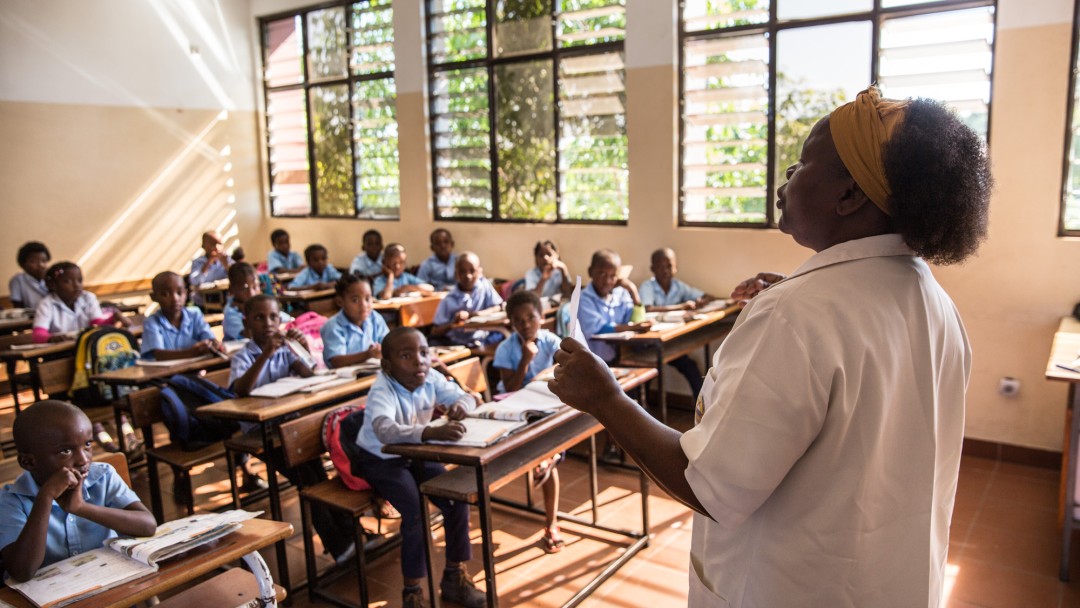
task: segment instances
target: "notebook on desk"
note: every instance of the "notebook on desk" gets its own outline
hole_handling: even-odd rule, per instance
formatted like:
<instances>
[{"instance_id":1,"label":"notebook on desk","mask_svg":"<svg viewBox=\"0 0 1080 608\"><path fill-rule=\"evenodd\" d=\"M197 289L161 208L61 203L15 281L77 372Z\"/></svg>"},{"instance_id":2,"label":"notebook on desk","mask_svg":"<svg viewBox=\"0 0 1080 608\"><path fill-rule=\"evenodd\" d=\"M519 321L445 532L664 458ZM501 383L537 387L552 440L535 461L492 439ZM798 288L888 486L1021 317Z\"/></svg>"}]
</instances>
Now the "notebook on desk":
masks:
<instances>
[{"instance_id":1,"label":"notebook on desk","mask_svg":"<svg viewBox=\"0 0 1080 608\"><path fill-rule=\"evenodd\" d=\"M426 441L427 443L473 447L486 447L498 442L529 423L525 420L501 420L485 418L467 418L461 422L465 427L464 437L457 441L435 440ZM444 417L432 423L431 426L443 426L449 423L448 419Z\"/></svg>"}]
</instances>

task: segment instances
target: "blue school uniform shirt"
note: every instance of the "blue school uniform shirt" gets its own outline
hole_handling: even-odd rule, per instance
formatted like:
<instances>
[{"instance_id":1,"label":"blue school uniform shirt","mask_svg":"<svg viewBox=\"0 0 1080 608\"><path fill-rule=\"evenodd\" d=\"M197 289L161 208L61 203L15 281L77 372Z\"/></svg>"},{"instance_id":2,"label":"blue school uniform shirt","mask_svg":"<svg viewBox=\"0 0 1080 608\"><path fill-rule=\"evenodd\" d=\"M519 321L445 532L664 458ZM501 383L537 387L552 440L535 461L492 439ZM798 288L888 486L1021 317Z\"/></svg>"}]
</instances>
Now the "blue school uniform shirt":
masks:
<instances>
[{"instance_id":1,"label":"blue school uniform shirt","mask_svg":"<svg viewBox=\"0 0 1080 608\"><path fill-rule=\"evenodd\" d=\"M299 359L288 347L283 346L274 352L262 370L252 388L268 384L292 374L291 365ZM242 349L233 355L231 359L229 383L230 387L251 368L255 361L261 354L262 350L253 340L249 340Z\"/></svg>"},{"instance_id":2,"label":"blue school uniform shirt","mask_svg":"<svg viewBox=\"0 0 1080 608\"><path fill-rule=\"evenodd\" d=\"M227 266L222 264L219 260L215 260L214 263L207 266L208 257L205 254L198 257L192 262L190 276L190 282L193 288L205 283L211 283L220 280L227 279ZM227 265L233 264L231 257L227 257Z\"/></svg>"},{"instance_id":3,"label":"blue school uniform shirt","mask_svg":"<svg viewBox=\"0 0 1080 608\"><path fill-rule=\"evenodd\" d=\"M408 272L403 272L401 276L395 277L394 283L395 289L402 286L409 285L418 285L426 282L421 280L415 275ZM386 275L380 275L375 277L372 289L376 299L386 285L387 281Z\"/></svg>"},{"instance_id":4,"label":"blue school uniform shirt","mask_svg":"<svg viewBox=\"0 0 1080 608\"><path fill-rule=\"evenodd\" d=\"M383 445L397 443L421 443L423 430L430 423L435 405L451 406L458 403L469 412L477 406L473 397L456 384L449 381L439 372L430 369L423 384L413 391L409 391L390 375L381 371L368 394L363 423L355 444L362 449L382 459L389 459L396 456L382 453Z\"/></svg>"},{"instance_id":5,"label":"blue school uniform shirt","mask_svg":"<svg viewBox=\"0 0 1080 608\"><path fill-rule=\"evenodd\" d=\"M118 536L115 531L102 525L64 511L54 500L50 511L43 567L70 557L101 547L106 540ZM40 488L29 472L24 472L13 482L0 489L0 549L17 540L28 519ZM84 500L89 504L118 509L123 509L140 500L108 463L90 463L90 468L82 487Z\"/></svg>"},{"instance_id":6,"label":"blue school uniform shirt","mask_svg":"<svg viewBox=\"0 0 1080 608\"><path fill-rule=\"evenodd\" d=\"M432 323L438 325L450 322L458 312L465 310L475 312L502 304L503 300L486 278L481 277L470 292L463 292L457 285L441 300ZM479 330L471 330L467 328L450 329L446 336L453 344L468 345L476 343L495 342L502 339L502 333Z\"/></svg>"},{"instance_id":7,"label":"blue school uniform shirt","mask_svg":"<svg viewBox=\"0 0 1080 608\"><path fill-rule=\"evenodd\" d=\"M563 275L561 270L555 269L544 286L540 297L545 298L560 294L563 282ZM525 274L525 289L530 290L534 290L540 283L542 279L542 271L535 266Z\"/></svg>"},{"instance_id":8,"label":"blue school uniform shirt","mask_svg":"<svg viewBox=\"0 0 1080 608\"><path fill-rule=\"evenodd\" d=\"M653 277L644 282L639 289L639 295L644 306L672 306L679 305L692 300L696 300L704 295L703 291L692 287L676 278L672 278L669 292L664 292L657 280Z\"/></svg>"},{"instance_id":9,"label":"blue school uniform shirt","mask_svg":"<svg viewBox=\"0 0 1080 608\"><path fill-rule=\"evenodd\" d=\"M613 332L616 325L629 323L634 306L632 298L627 289L617 286L603 299L596 292L594 286L591 282L582 292L579 307L579 323L591 351L609 363L615 359L616 351L614 347L604 341L590 339L594 334Z\"/></svg>"},{"instance_id":10,"label":"blue school uniform shirt","mask_svg":"<svg viewBox=\"0 0 1080 608\"><path fill-rule=\"evenodd\" d=\"M332 368L330 361L333 357L367 351L373 345L382 341L389 331L388 326L380 313L372 311L362 324L358 326L347 318L343 311L339 311L323 324L320 330L320 334L323 342L323 358L327 368Z\"/></svg>"},{"instance_id":11,"label":"blue school uniform shirt","mask_svg":"<svg viewBox=\"0 0 1080 608\"><path fill-rule=\"evenodd\" d=\"M230 300L224 309L223 318L223 336L225 340L238 340L243 338L242 333L244 329L244 315L241 309ZM279 319L282 324L288 323L292 321L294 317L284 312L279 312Z\"/></svg>"},{"instance_id":12,"label":"blue school uniform shirt","mask_svg":"<svg viewBox=\"0 0 1080 608\"><path fill-rule=\"evenodd\" d=\"M19 302L23 308L34 309L41 300L49 293L44 280L38 280L27 273L22 272L13 276L9 283L9 289L10 299L14 302Z\"/></svg>"},{"instance_id":13,"label":"blue school uniform shirt","mask_svg":"<svg viewBox=\"0 0 1080 608\"><path fill-rule=\"evenodd\" d=\"M376 260L372 260L365 252L362 252L355 257L350 266L349 272L355 274L366 277L372 277L382 272L383 268L383 253L379 254Z\"/></svg>"},{"instance_id":14,"label":"blue school uniform shirt","mask_svg":"<svg viewBox=\"0 0 1080 608\"><path fill-rule=\"evenodd\" d=\"M312 285L319 283L328 283L336 281L341 277L341 273L334 266L328 265L321 273L317 273L308 267L299 272L293 280L289 284L289 289L294 288Z\"/></svg>"},{"instance_id":15,"label":"blue school uniform shirt","mask_svg":"<svg viewBox=\"0 0 1080 608\"><path fill-rule=\"evenodd\" d=\"M186 307L182 311L180 328L174 327L160 309L144 321L141 343L141 353L143 358L154 359L153 351L160 349L167 350L179 350L188 348L201 341L215 339L210 327L200 310Z\"/></svg>"},{"instance_id":16,"label":"blue school uniform shirt","mask_svg":"<svg viewBox=\"0 0 1080 608\"><path fill-rule=\"evenodd\" d=\"M559 349L561 339L549 330L539 329L536 338L536 343L539 351L532 360L527 368L524 383L528 383L540 372L554 365L554 355ZM500 343L495 352L493 363L494 368L516 371L522 359L522 339L518 333L514 332L510 337ZM498 387L498 392L505 392L505 387L500 379Z\"/></svg>"},{"instance_id":17,"label":"blue school uniform shirt","mask_svg":"<svg viewBox=\"0 0 1080 608\"><path fill-rule=\"evenodd\" d=\"M417 275L422 282L430 283L439 291L451 288L456 283L455 270L457 256L452 253L444 264L436 255L433 254L423 261L420 266Z\"/></svg>"},{"instance_id":18,"label":"blue school uniform shirt","mask_svg":"<svg viewBox=\"0 0 1080 608\"><path fill-rule=\"evenodd\" d=\"M289 270L298 268L304 265L304 261L298 252L291 251L287 254L283 254L275 249L271 249L267 256L267 271L272 272L279 270Z\"/></svg>"}]
</instances>

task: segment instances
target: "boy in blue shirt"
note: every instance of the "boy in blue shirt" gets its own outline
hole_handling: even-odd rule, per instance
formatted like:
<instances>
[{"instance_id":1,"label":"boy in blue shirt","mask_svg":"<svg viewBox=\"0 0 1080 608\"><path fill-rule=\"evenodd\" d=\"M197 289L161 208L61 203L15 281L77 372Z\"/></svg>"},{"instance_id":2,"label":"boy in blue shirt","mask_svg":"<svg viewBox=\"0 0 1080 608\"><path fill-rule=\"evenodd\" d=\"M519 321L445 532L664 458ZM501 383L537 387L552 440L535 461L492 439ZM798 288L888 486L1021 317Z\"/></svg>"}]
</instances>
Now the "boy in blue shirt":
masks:
<instances>
[{"instance_id":1,"label":"boy in blue shirt","mask_svg":"<svg viewBox=\"0 0 1080 608\"><path fill-rule=\"evenodd\" d=\"M215 231L209 231L202 234L202 242L203 254L192 261L189 282L193 289L192 301L201 308L205 304L202 294L195 290L195 287L227 278L228 268L233 264L233 260L224 250L220 235Z\"/></svg>"},{"instance_id":2,"label":"boy in blue shirt","mask_svg":"<svg viewBox=\"0 0 1080 608\"><path fill-rule=\"evenodd\" d=\"M260 293L260 286L255 269L249 263L234 263L229 270L228 276L230 284L229 289L229 295L230 299L223 312L223 331L224 339L228 341L239 340L245 336L243 307L249 298ZM292 317L286 313L282 312L278 314L282 323L292 322Z\"/></svg>"},{"instance_id":3,"label":"boy in blue shirt","mask_svg":"<svg viewBox=\"0 0 1080 608\"><path fill-rule=\"evenodd\" d=\"M417 275L422 282L432 284L436 290L442 291L451 288L455 282L456 256L453 255L454 242L451 234L446 228L440 228L433 231L429 237L431 249L434 253L421 263Z\"/></svg>"},{"instance_id":4,"label":"boy in blue shirt","mask_svg":"<svg viewBox=\"0 0 1080 608\"><path fill-rule=\"evenodd\" d=\"M435 337L444 337L453 344L473 346L489 343L496 343L504 337L501 333L463 328L452 328L455 324L468 320L471 316L491 312L500 309L503 301L489 281L485 278L477 254L465 252L456 258L456 284L453 289L440 303L434 316L431 334Z\"/></svg>"},{"instance_id":5,"label":"boy in blue shirt","mask_svg":"<svg viewBox=\"0 0 1080 608\"><path fill-rule=\"evenodd\" d=\"M410 273L405 270L407 258L405 247L397 243L392 243L385 248L383 260L383 268L380 275L375 278L373 284L373 292L375 297L382 300L408 293L417 293L426 294L434 291L433 285L420 280L417 276Z\"/></svg>"},{"instance_id":6,"label":"boy in blue shirt","mask_svg":"<svg viewBox=\"0 0 1080 608\"><path fill-rule=\"evenodd\" d=\"M271 240L273 248L269 252L267 256L267 271L271 273L286 271L296 270L302 267L304 263L299 254L295 252L291 251L291 246L289 234L283 229L276 229L271 234Z\"/></svg>"},{"instance_id":7,"label":"boy in blue shirt","mask_svg":"<svg viewBox=\"0 0 1080 608\"><path fill-rule=\"evenodd\" d=\"M321 327L320 332L323 343L323 359L329 369L362 363L371 359L381 357L381 343L389 330L381 314L373 313L373 304L371 286L357 275L349 274L340 278L335 285L335 301L340 310Z\"/></svg>"},{"instance_id":8,"label":"boy in blue shirt","mask_svg":"<svg viewBox=\"0 0 1080 608\"><path fill-rule=\"evenodd\" d=\"M423 529L419 484L446 471L444 466L434 462L414 462L381 452L383 445L394 443L420 443L431 440L458 441L465 431L461 420L478 404L474 397L438 373L429 373L431 362L427 343L422 334L414 328L402 327L391 331L382 342L382 370L369 392L362 424L350 456L354 473L361 476L401 513L401 565L404 582L403 606L419 608L424 605L421 583L427 575L425 536L430 531ZM452 601L470 608L486 607L486 596L475 587L465 570L465 564L472 556L469 534L469 506L464 503L434 497L431 501L443 513L446 544L446 564L440 587L443 601ZM441 425L430 424L437 405L447 407L448 423Z\"/></svg>"},{"instance_id":9,"label":"boy in blue shirt","mask_svg":"<svg viewBox=\"0 0 1080 608\"><path fill-rule=\"evenodd\" d=\"M362 241L362 251L355 257L350 266L350 272L370 281L383 272L383 242L381 234L377 231L372 229L365 232Z\"/></svg>"},{"instance_id":10,"label":"boy in blue shirt","mask_svg":"<svg viewBox=\"0 0 1080 608\"><path fill-rule=\"evenodd\" d=\"M38 303L49 294L45 279L51 257L46 245L32 240L19 248L17 255L17 261L23 272L13 276L9 283L9 292L12 303L15 308L22 308L35 309Z\"/></svg>"},{"instance_id":11,"label":"boy in blue shirt","mask_svg":"<svg viewBox=\"0 0 1080 608\"><path fill-rule=\"evenodd\" d=\"M677 259L674 251L668 247L654 251L651 257L651 267L654 277L643 283L640 289L641 302L649 312L691 311L715 298L675 278L677 271ZM696 363L687 354L668 363L673 367L687 380L691 390L691 395L695 402L703 384L703 377Z\"/></svg>"},{"instance_id":12,"label":"boy in blue shirt","mask_svg":"<svg viewBox=\"0 0 1080 608\"><path fill-rule=\"evenodd\" d=\"M300 271L289 284L289 290L321 290L330 288L341 276L341 272L329 264L327 248L322 245L318 244L311 244L303 251L307 267Z\"/></svg>"},{"instance_id":13,"label":"boy in blue shirt","mask_svg":"<svg viewBox=\"0 0 1080 608\"><path fill-rule=\"evenodd\" d=\"M614 347L604 341L591 339L596 334L625 331L643 332L648 330L651 324L648 320L632 324L631 319L634 308L642 304L636 287L630 280L618 276L621 259L617 253L609 249L602 249L593 254L588 271L591 283L582 291L579 310L579 321L581 329L587 339L590 350L608 363L614 362L617 353Z\"/></svg>"},{"instance_id":14,"label":"boy in blue shirt","mask_svg":"<svg viewBox=\"0 0 1080 608\"><path fill-rule=\"evenodd\" d=\"M18 581L27 581L42 567L102 546L105 540L121 534L129 536L151 536L158 527L152 515L109 464L92 462L92 423L81 410L66 402L48 400L38 402L22 412L14 421L13 434L18 453L18 463L25 472L12 483L0 488L0 553L7 572Z\"/></svg>"},{"instance_id":15,"label":"boy in blue shirt","mask_svg":"<svg viewBox=\"0 0 1080 608\"><path fill-rule=\"evenodd\" d=\"M221 347L215 338L208 323L198 309L186 307L187 293L181 276L172 272L161 272L153 278L151 299L159 305L160 309L145 320L141 346L142 358L162 360L187 358L222 352Z\"/></svg>"}]
</instances>

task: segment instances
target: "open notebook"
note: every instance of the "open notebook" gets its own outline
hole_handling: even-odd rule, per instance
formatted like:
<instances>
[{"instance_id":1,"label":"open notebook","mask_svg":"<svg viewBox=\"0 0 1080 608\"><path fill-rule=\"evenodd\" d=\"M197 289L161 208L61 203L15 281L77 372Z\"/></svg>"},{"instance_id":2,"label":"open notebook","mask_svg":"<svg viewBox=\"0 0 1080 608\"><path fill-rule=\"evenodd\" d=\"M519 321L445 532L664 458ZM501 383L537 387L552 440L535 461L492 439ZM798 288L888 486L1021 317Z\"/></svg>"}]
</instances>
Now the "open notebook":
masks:
<instances>
[{"instance_id":1,"label":"open notebook","mask_svg":"<svg viewBox=\"0 0 1080 608\"><path fill-rule=\"evenodd\" d=\"M166 523L158 527L154 536L143 538L115 538L105 542L105 546L55 563L40 569L31 580L21 583L8 579L7 584L41 608L65 606L126 582L152 574L158 570L158 563L197 547L218 539L240 528L243 521L257 517L261 512L234 510L222 513L200 514Z\"/></svg>"},{"instance_id":2,"label":"open notebook","mask_svg":"<svg viewBox=\"0 0 1080 608\"><path fill-rule=\"evenodd\" d=\"M484 404L469 413L467 418L461 422L466 430L462 439L455 442L447 441L429 441L435 443L476 447L485 447L497 442L533 421L556 412L564 406L561 402L549 389L546 381L534 381L502 400ZM447 419L443 418L432 424L441 425L448 423Z\"/></svg>"}]
</instances>

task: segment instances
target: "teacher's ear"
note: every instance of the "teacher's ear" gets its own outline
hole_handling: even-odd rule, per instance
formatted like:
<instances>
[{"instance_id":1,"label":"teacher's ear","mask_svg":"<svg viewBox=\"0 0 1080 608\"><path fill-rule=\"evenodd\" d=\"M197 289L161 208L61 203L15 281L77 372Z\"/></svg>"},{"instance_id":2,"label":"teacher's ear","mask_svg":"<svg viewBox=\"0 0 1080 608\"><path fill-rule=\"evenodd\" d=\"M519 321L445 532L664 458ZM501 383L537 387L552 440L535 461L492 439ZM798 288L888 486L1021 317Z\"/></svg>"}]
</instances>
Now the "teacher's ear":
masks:
<instances>
[{"instance_id":1,"label":"teacher's ear","mask_svg":"<svg viewBox=\"0 0 1080 608\"><path fill-rule=\"evenodd\" d=\"M859 211L865 205L869 205L873 206L873 202L868 197L854 179L851 179L850 184L836 204L836 213L841 216L849 216Z\"/></svg>"}]
</instances>

